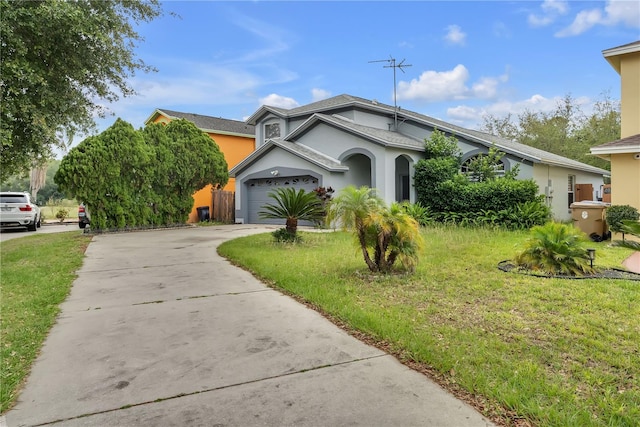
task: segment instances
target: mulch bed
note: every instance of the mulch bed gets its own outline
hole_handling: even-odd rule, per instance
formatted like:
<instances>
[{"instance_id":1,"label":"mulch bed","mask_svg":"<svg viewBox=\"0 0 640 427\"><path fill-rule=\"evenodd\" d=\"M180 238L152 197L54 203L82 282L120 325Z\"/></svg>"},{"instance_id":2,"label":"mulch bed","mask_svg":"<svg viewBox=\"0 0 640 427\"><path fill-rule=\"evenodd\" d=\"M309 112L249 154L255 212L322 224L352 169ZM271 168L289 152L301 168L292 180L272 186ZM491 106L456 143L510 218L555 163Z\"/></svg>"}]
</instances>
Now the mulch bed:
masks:
<instances>
[{"instance_id":1,"label":"mulch bed","mask_svg":"<svg viewBox=\"0 0 640 427\"><path fill-rule=\"evenodd\" d=\"M534 271L515 265L511 260L505 260L498 263L498 268L502 271L512 273L523 274L543 278L578 279L592 279L596 278L605 279L618 279L640 281L640 274L625 270L612 268L604 269L598 269L596 273L588 275L579 276L573 275L559 275L545 274L542 272Z\"/></svg>"}]
</instances>

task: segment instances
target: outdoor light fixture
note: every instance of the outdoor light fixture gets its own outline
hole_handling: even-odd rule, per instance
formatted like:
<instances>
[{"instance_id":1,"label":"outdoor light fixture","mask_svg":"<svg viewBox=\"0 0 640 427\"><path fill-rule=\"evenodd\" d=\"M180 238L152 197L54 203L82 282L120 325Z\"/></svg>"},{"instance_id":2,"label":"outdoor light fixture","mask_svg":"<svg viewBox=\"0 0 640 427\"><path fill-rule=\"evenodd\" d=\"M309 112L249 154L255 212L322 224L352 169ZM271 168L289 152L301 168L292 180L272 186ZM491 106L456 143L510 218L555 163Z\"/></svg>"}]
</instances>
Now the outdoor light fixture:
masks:
<instances>
[{"instance_id":1,"label":"outdoor light fixture","mask_svg":"<svg viewBox=\"0 0 640 427\"><path fill-rule=\"evenodd\" d=\"M272 170L270 173L272 174L270 175L277 176L279 175L279 171L277 170Z\"/></svg>"},{"instance_id":2,"label":"outdoor light fixture","mask_svg":"<svg viewBox=\"0 0 640 427\"><path fill-rule=\"evenodd\" d=\"M592 269L593 267L593 263L595 259L595 255L596 249L590 248L587 249L588 256L590 260L590 265Z\"/></svg>"}]
</instances>

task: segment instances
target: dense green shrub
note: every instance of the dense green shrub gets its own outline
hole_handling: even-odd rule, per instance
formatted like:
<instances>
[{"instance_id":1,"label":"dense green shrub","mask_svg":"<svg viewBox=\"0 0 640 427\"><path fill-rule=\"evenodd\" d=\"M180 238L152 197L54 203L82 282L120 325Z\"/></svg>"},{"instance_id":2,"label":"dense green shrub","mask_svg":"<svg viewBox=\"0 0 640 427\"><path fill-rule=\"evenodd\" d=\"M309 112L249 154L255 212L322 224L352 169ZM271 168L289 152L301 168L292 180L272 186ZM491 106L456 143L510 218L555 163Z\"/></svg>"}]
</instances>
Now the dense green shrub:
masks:
<instances>
[{"instance_id":1,"label":"dense green shrub","mask_svg":"<svg viewBox=\"0 0 640 427\"><path fill-rule=\"evenodd\" d=\"M166 125L153 124L138 132L128 122L118 119L113 125L99 135L89 137L72 149L62 160L54 178L60 189L85 204L91 213L92 230L119 229L140 226L177 224L186 222L193 205L193 193L209 184L225 185L228 180L227 163L215 142L192 123L185 120L175 120Z\"/></svg>"},{"instance_id":2,"label":"dense green shrub","mask_svg":"<svg viewBox=\"0 0 640 427\"><path fill-rule=\"evenodd\" d=\"M61 223L69 216L69 211L65 209L59 209L56 213L55 215L57 219L59 219Z\"/></svg>"},{"instance_id":3,"label":"dense green shrub","mask_svg":"<svg viewBox=\"0 0 640 427\"><path fill-rule=\"evenodd\" d=\"M553 275L585 275L593 272L587 250L580 245L587 240L585 233L571 225L550 222L544 225L533 227L529 238L523 251L514 258L516 264L527 269Z\"/></svg>"},{"instance_id":4,"label":"dense green shrub","mask_svg":"<svg viewBox=\"0 0 640 427\"><path fill-rule=\"evenodd\" d=\"M458 146L458 140L453 136L449 136L447 137L445 133L435 128L429 138L424 141L425 154L425 159L446 158L453 158L459 163L463 154Z\"/></svg>"},{"instance_id":5,"label":"dense green shrub","mask_svg":"<svg viewBox=\"0 0 640 427\"><path fill-rule=\"evenodd\" d=\"M629 205L614 205L609 207L605 211L605 215L608 226L611 231L618 232L622 232L623 222L624 220L637 221L640 216L637 209Z\"/></svg>"},{"instance_id":6,"label":"dense green shrub","mask_svg":"<svg viewBox=\"0 0 640 427\"><path fill-rule=\"evenodd\" d=\"M432 214L432 219L436 221L464 226L498 227L515 230L520 229L525 230L537 225L542 225L549 221L551 217L551 213L550 208L546 206L539 196L536 200L516 204L516 205L499 211L488 209L482 209L476 212L472 211L460 212L440 212Z\"/></svg>"},{"instance_id":7,"label":"dense green shrub","mask_svg":"<svg viewBox=\"0 0 640 427\"><path fill-rule=\"evenodd\" d=\"M442 182L431 187L431 191L418 193L418 202L436 212L477 212L488 209L498 211L507 209L518 204L537 200L538 185L532 180L523 180L501 179L472 183L459 179Z\"/></svg>"},{"instance_id":8,"label":"dense green shrub","mask_svg":"<svg viewBox=\"0 0 640 427\"><path fill-rule=\"evenodd\" d=\"M432 159L423 159L418 161L415 166L414 182L418 195L426 194L432 190L438 183L453 179L459 172L460 164L455 158L434 158Z\"/></svg>"},{"instance_id":9,"label":"dense green shrub","mask_svg":"<svg viewBox=\"0 0 640 427\"><path fill-rule=\"evenodd\" d=\"M271 233L275 241L279 243L299 243L303 240L297 233L293 233L289 231L285 228L281 228Z\"/></svg>"}]
</instances>

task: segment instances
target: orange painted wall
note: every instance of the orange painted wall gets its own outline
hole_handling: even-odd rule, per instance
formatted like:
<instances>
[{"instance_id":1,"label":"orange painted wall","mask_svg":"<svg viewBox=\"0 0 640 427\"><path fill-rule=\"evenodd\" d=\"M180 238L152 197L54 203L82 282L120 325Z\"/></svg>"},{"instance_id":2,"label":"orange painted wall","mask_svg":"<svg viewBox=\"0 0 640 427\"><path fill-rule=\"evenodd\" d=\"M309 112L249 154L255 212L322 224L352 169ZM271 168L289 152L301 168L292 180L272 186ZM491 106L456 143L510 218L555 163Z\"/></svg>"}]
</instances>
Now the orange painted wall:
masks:
<instances>
[{"instance_id":1,"label":"orange painted wall","mask_svg":"<svg viewBox=\"0 0 640 427\"><path fill-rule=\"evenodd\" d=\"M224 156L229 170L238 164L252 152L254 151L255 145L255 138L251 138L232 135L219 134L208 132L208 135L216 142ZM194 201L194 205L188 219L188 223L198 222L197 207L208 206L211 213L213 209L212 202L212 185L208 185L193 194ZM230 178L228 182L222 189L226 191L235 191L235 179ZM164 116L159 115L154 119L154 123L167 123L171 120Z\"/></svg>"}]
</instances>

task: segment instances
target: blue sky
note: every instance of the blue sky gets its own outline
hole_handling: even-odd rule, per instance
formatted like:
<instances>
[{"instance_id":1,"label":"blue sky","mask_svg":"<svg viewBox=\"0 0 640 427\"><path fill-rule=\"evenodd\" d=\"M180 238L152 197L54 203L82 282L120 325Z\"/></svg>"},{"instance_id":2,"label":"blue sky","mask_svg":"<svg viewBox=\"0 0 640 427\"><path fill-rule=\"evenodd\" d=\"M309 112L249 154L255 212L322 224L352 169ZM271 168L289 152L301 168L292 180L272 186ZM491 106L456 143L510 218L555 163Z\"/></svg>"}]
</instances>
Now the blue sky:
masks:
<instances>
[{"instance_id":1,"label":"blue sky","mask_svg":"<svg viewBox=\"0 0 640 427\"><path fill-rule=\"evenodd\" d=\"M551 111L565 95L571 95L586 114L604 94L616 100L620 97L620 77L601 55L603 50L640 40L640 1L547 1L414 1L398 2L376 1L234 1L173 1L162 3L167 15L137 28L145 40L137 48L138 57L159 70L155 73L135 75L130 82L138 94L106 106L114 115L97 122L100 131L111 125L117 116L140 128L157 107L244 121L263 104L290 108L344 93L393 104L393 71L387 62L371 63L392 58L409 66L397 71L397 102L400 107L470 128L477 128L486 113L501 117L509 113L517 115L527 109L534 111Z\"/></svg>"}]
</instances>

